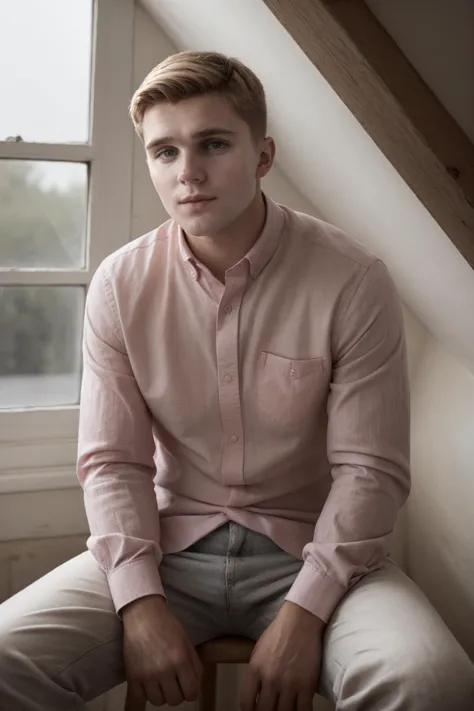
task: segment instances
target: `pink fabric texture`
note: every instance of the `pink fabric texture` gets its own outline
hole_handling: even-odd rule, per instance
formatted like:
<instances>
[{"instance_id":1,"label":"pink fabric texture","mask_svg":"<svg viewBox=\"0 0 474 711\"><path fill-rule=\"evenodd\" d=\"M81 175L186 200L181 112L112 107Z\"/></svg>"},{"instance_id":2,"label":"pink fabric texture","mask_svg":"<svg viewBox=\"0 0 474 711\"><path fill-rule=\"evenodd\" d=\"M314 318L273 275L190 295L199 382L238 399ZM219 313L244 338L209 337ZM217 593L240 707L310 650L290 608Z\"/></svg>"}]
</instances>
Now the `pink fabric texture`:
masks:
<instances>
[{"instance_id":1,"label":"pink fabric texture","mask_svg":"<svg viewBox=\"0 0 474 711\"><path fill-rule=\"evenodd\" d=\"M409 392L402 312L396 290L384 264L347 235L331 225L274 203L266 196L267 218L262 234L244 259L227 271L224 285L194 257L179 226L171 220L106 258L94 276L88 293L84 329L84 367L80 413L78 469L91 531L88 546L107 575L116 610L147 594L163 593L158 567L163 554L182 550L230 519L264 535L305 563L286 597L327 621L345 592L364 575L380 566L386 558L397 515L409 492Z\"/></svg>"}]
</instances>

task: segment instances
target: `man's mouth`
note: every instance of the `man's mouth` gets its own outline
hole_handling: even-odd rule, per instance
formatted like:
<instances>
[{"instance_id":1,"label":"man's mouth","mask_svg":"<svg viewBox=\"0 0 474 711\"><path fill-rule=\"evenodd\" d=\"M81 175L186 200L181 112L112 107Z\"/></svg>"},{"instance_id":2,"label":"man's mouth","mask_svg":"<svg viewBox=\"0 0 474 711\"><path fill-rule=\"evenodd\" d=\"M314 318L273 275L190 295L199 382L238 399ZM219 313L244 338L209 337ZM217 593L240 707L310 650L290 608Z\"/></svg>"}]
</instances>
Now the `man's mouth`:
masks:
<instances>
[{"instance_id":1,"label":"man's mouth","mask_svg":"<svg viewBox=\"0 0 474 711\"><path fill-rule=\"evenodd\" d=\"M201 195L196 195L194 196L190 196L180 201L180 204L198 204L200 203L209 202L216 199L214 197L210 197Z\"/></svg>"}]
</instances>

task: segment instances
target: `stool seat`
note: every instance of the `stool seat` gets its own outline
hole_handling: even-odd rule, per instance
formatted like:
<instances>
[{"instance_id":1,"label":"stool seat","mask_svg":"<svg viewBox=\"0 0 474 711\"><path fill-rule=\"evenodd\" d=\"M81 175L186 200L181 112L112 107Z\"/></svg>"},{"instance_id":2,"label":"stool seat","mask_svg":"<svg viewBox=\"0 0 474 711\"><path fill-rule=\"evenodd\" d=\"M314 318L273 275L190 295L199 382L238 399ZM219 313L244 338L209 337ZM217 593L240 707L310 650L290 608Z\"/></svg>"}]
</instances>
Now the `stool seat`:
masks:
<instances>
[{"instance_id":1,"label":"stool seat","mask_svg":"<svg viewBox=\"0 0 474 711\"><path fill-rule=\"evenodd\" d=\"M202 682L202 691L199 706L199 711L216 711L217 668L217 664L231 664L248 663L255 645L254 641L244 637L234 636L225 636L210 640L198 646L196 650L203 665L204 671Z\"/></svg>"},{"instance_id":2,"label":"stool seat","mask_svg":"<svg viewBox=\"0 0 474 711\"><path fill-rule=\"evenodd\" d=\"M227 663L248 663L252 652L255 645L254 641L244 637L234 636L225 636L210 640L198 646L197 649L198 654L203 664L210 663L210 664Z\"/></svg>"}]
</instances>

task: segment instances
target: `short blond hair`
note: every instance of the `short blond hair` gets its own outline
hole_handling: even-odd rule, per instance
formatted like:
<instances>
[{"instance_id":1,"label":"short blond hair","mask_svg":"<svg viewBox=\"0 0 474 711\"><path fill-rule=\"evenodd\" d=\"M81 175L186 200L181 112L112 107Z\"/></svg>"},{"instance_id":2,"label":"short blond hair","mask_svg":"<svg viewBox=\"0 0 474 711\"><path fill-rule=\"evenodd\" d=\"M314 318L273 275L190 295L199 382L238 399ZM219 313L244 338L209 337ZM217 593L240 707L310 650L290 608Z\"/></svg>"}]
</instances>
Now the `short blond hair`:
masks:
<instances>
[{"instance_id":1,"label":"short blond hair","mask_svg":"<svg viewBox=\"0 0 474 711\"><path fill-rule=\"evenodd\" d=\"M184 99L211 93L217 93L227 99L234 110L248 125L254 138L258 140L266 136L267 124L267 113L265 93L262 83L254 73L238 59L215 52L186 51L171 55L151 70L133 96L130 105L130 114L136 131L142 139L142 122L146 110L158 103L176 103Z\"/></svg>"}]
</instances>

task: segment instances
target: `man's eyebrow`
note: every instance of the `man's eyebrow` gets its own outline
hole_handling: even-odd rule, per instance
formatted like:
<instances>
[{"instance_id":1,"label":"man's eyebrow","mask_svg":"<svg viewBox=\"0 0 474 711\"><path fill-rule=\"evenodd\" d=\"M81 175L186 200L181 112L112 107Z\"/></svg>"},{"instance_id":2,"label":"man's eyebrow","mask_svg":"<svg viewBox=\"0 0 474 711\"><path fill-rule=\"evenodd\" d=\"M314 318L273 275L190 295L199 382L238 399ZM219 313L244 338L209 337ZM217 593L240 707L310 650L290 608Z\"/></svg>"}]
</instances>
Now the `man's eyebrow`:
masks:
<instances>
[{"instance_id":1,"label":"man's eyebrow","mask_svg":"<svg viewBox=\"0 0 474 711\"><path fill-rule=\"evenodd\" d=\"M191 139L200 139L217 135L236 135L236 132L219 126L215 126L197 131L191 134ZM161 145L173 143L177 140L172 136L169 135L151 140L146 146L146 150L148 151Z\"/></svg>"},{"instance_id":2,"label":"man's eyebrow","mask_svg":"<svg viewBox=\"0 0 474 711\"><path fill-rule=\"evenodd\" d=\"M198 131L192 134L192 138L203 138L218 134L221 135L236 135L236 132L229 129L222 127L216 126L212 127Z\"/></svg>"}]
</instances>

